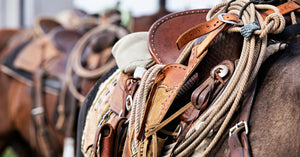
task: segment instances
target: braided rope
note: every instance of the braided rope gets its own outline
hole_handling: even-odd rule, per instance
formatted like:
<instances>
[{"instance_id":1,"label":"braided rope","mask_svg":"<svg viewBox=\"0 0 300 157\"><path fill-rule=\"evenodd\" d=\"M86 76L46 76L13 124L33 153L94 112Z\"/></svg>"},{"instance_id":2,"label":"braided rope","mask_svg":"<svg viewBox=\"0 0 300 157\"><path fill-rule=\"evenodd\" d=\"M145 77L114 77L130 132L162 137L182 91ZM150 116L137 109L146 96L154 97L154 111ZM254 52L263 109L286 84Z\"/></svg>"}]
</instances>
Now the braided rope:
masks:
<instances>
[{"instance_id":1,"label":"braided rope","mask_svg":"<svg viewBox=\"0 0 300 157\"><path fill-rule=\"evenodd\" d=\"M224 90L223 94L212 104L210 109L201 117L197 120L196 124L189 131L182 144L176 148L172 155L177 156L189 156L201 143L205 142L210 131L216 127L219 120L225 118L213 139L204 152L200 153L202 157L207 155L215 145L223 133L234 113L239 106L239 102L245 90L254 79L262 63L268 55L266 55L267 41L267 34L272 33L276 34L282 31L285 25L284 19L276 7L269 5L258 5L250 4L244 11L241 19L244 25L256 21L261 26L261 30L255 30L250 40L244 39L243 46L240 58L233 76ZM240 11L245 4L249 2L249 0L238 0L231 3L228 9L228 13L232 14L239 15ZM208 20L215 17L223 11L228 2L224 2L211 9L207 16ZM260 15L257 9L272 9L275 13L268 16L264 22L263 18ZM230 32L241 32L241 27L234 27L228 30ZM212 15L214 11L219 9L221 10L214 15ZM254 37L258 34L259 38Z\"/></svg>"}]
</instances>

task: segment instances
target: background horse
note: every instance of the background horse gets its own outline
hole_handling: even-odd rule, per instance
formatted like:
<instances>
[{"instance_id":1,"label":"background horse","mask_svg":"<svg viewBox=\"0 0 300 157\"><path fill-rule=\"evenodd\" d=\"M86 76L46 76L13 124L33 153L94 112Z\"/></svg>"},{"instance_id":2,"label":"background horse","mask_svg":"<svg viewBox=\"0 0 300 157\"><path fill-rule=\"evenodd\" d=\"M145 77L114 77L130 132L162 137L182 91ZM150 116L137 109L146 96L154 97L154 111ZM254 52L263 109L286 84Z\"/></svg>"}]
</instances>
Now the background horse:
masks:
<instances>
[{"instance_id":1,"label":"background horse","mask_svg":"<svg viewBox=\"0 0 300 157\"><path fill-rule=\"evenodd\" d=\"M2 64L10 62L7 58L16 51L21 51L24 47L29 49L29 53L36 53L32 56L41 54L46 56L59 50L59 54L49 60L42 60L43 63L39 65L38 69L34 69L29 75L29 79L35 79L30 81L23 82L11 75L8 75L2 71L0 73L1 99L0 108L2 113L0 117L1 118L0 127L0 153L2 153L6 146L13 145L19 156L61 156L66 136L73 137L75 134L74 126L75 128L74 120L76 120L78 107L80 102L76 101L70 92L61 93L64 84L67 67L72 50L79 40L85 40L84 46L79 53L80 65L89 70L95 70L101 66L105 66L106 62L112 60L109 52L103 52L104 48L107 51L122 35L129 33L126 29L122 27L123 30L107 30L107 27L101 24L102 30L91 33L88 39L82 39L82 30L86 30L91 29L89 22L88 29L82 27L78 30L63 29L61 25L52 29L47 33L32 39L30 43L25 45L29 40L12 41L12 44L1 53L0 58ZM89 90L87 85L78 86L82 80L92 82L98 80L95 78L82 78L71 72L71 78L73 81L77 80L76 85L76 89L84 95ZM50 93L45 91L47 87L43 86L48 78L52 79L58 88L58 91ZM35 64L33 60L29 57L23 58L33 62L29 62L29 66ZM59 105L61 97L65 97L63 105ZM93 29L95 28L99 30L100 25L94 25ZM43 126L37 126L42 120ZM37 106L37 102L40 102L41 106ZM118 36L115 31L121 32ZM37 112L31 110L38 108ZM62 116L63 121L58 120ZM49 23L45 26L52 26ZM36 83L36 78L40 82ZM60 80L60 83L54 80ZM97 57L98 60L92 59ZM46 64L46 68L42 66ZM117 28L117 23L114 24ZM60 127L57 126L60 122Z\"/></svg>"}]
</instances>

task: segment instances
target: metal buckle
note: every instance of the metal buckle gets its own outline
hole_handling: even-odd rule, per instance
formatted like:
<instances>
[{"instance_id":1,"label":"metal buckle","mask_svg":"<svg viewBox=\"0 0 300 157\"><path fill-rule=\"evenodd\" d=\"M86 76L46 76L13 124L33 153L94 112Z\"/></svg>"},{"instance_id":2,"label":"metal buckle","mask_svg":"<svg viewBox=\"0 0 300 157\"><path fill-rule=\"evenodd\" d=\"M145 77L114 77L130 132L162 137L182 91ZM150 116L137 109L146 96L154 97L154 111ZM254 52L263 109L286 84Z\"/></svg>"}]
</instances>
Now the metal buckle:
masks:
<instances>
[{"instance_id":1,"label":"metal buckle","mask_svg":"<svg viewBox=\"0 0 300 157\"><path fill-rule=\"evenodd\" d=\"M127 111L130 111L132 106L132 101L133 103L132 96L130 95L128 95L126 99L126 103L125 104ZM129 101L129 105L128 103Z\"/></svg>"},{"instance_id":2,"label":"metal buckle","mask_svg":"<svg viewBox=\"0 0 300 157\"><path fill-rule=\"evenodd\" d=\"M224 78L229 72L229 70L227 66L222 64L223 65L218 65L215 67L213 69L210 74L212 78L213 77L214 79L214 74L216 73L217 74L222 78Z\"/></svg>"},{"instance_id":3,"label":"metal buckle","mask_svg":"<svg viewBox=\"0 0 300 157\"><path fill-rule=\"evenodd\" d=\"M178 125L176 129L174 130L178 130L177 135L175 137L176 140L180 135L182 132L182 125Z\"/></svg>"},{"instance_id":4,"label":"metal buckle","mask_svg":"<svg viewBox=\"0 0 300 157\"><path fill-rule=\"evenodd\" d=\"M244 127L245 129L246 134L248 134L248 130L249 132L248 127L248 126L246 121L241 121L238 123L229 130L229 136L231 136L235 130L241 127Z\"/></svg>"},{"instance_id":5,"label":"metal buckle","mask_svg":"<svg viewBox=\"0 0 300 157\"><path fill-rule=\"evenodd\" d=\"M132 157L136 156L138 153L139 152L135 152L130 156Z\"/></svg>"},{"instance_id":6,"label":"metal buckle","mask_svg":"<svg viewBox=\"0 0 300 157\"><path fill-rule=\"evenodd\" d=\"M44 112L44 108L42 107L35 107L37 108L33 108L31 111L31 114L34 115L43 114Z\"/></svg>"},{"instance_id":7,"label":"metal buckle","mask_svg":"<svg viewBox=\"0 0 300 157\"><path fill-rule=\"evenodd\" d=\"M239 22L231 21L225 20L223 17L223 15L229 14L227 13L222 13L218 15L219 20L223 21L225 23L236 25L240 25L240 18L239 20L238 18Z\"/></svg>"}]
</instances>

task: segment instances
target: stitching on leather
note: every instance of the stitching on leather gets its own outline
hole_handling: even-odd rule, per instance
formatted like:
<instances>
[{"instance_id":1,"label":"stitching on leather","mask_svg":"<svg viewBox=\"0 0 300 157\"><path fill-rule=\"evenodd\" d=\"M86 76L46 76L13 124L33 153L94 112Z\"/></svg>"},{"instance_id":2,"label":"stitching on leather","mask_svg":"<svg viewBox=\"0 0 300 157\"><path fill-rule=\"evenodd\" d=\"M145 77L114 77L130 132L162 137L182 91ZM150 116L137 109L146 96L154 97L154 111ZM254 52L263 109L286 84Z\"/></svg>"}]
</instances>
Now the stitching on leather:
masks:
<instances>
[{"instance_id":1,"label":"stitching on leather","mask_svg":"<svg viewBox=\"0 0 300 157\"><path fill-rule=\"evenodd\" d=\"M151 35L151 48L158 58L158 59L161 63L161 59L160 57L156 51L154 45L154 35L158 27L165 22L172 19L176 17L192 14L197 14L204 13L208 12L205 10L194 10L190 11L186 11L177 13L175 15L169 16L168 16L164 19L160 20L160 22L158 22L158 23L154 25L153 30L151 33L150 31Z\"/></svg>"},{"instance_id":2,"label":"stitching on leather","mask_svg":"<svg viewBox=\"0 0 300 157\"><path fill-rule=\"evenodd\" d=\"M167 88L165 89L172 92L169 95L162 104L162 106L163 106L159 116L159 119L163 118L161 117L165 115L166 111L169 107L170 106L166 106L167 102L174 97L174 93L176 92L176 94L179 90L178 87L179 87L178 85L173 87L174 88L168 88L168 85L166 84L162 84L157 88L163 87ZM161 72L164 73L168 70L172 68L173 69L179 69L185 71L186 69L186 68L179 66L175 65L171 65L167 67ZM163 113L165 114L162 114Z\"/></svg>"},{"instance_id":3,"label":"stitching on leather","mask_svg":"<svg viewBox=\"0 0 300 157\"><path fill-rule=\"evenodd\" d=\"M166 110L170 107L165 105L165 103L166 105L168 101L171 97L172 94L173 96L174 91L177 91L175 90L171 91L171 92L167 99L166 98L163 104L162 102L162 109L160 113L159 120L158 118L159 122L163 115L164 116L165 116ZM177 85L176 87L178 87ZM162 114L163 113L165 114Z\"/></svg>"}]
</instances>

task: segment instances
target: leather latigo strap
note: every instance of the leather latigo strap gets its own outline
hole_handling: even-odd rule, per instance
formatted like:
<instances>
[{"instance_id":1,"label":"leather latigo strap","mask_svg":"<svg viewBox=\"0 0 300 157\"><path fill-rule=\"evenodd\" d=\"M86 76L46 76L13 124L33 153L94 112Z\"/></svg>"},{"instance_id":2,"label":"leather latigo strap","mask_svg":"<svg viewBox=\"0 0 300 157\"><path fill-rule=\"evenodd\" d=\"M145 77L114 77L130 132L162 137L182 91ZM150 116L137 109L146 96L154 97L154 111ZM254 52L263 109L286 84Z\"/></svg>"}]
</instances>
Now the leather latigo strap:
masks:
<instances>
[{"instance_id":1,"label":"leather latigo strap","mask_svg":"<svg viewBox=\"0 0 300 157\"><path fill-rule=\"evenodd\" d=\"M234 71L234 65L232 61L226 60L215 66L211 71L211 75L192 92L191 97L191 101L193 105L185 112L181 115L180 119L186 122L189 122L194 120L200 116L206 109L211 102L221 93L221 91L231 77ZM220 72L222 74L217 74Z\"/></svg>"},{"instance_id":2,"label":"leather latigo strap","mask_svg":"<svg viewBox=\"0 0 300 157\"><path fill-rule=\"evenodd\" d=\"M107 123L102 125L97 129L95 139L94 141L93 156L96 157L99 155L100 156L107 157L112 156L113 152L113 146L114 130L111 124L110 124Z\"/></svg>"},{"instance_id":3,"label":"leather latigo strap","mask_svg":"<svg viewBox=\"0 0 300 157\"><path fill-rule=\"evenodd\" d=\"M287 2L282 4L278 6L277 7L282 15L289 13L293 11L298 10L300 9L300 5L295 2L291 1L289 1ZM269 10L265 12L260 15L265 19L268 15L269 15L275 12L273 10Z\"/></svg>"},{"instance_id":4,"label":"leather latigo strap","mask_svg":"<svg viewBox=\"0 0 300 157\"><path fill-rule=\"evenodd\" d=\"M130 77L127 75L123 73L122 73L118 82L117 83L116 87L113 90L113 92L111 98L111 109L117 114L122 117L127 117L131 107L132 100L137 90L139 83L140 79L137 79Z\"/></svg>"},{"instance_id":5,"label":"leather latigo strap","mask_svg":"<svg viewBox=\"0 0 300 157\"><path fill-rule=\"evenodd\" d=\"M127 119L123 117L114 117L110 123L106 123L97 128L96 135L95 137L93 146L94 146L93 150L93 154L95 157L99 156L108 157L116 157L121 156L123 150L125 139L127 132L127 126L125 123Z\"/></svg>"},{"instance_id":6,"label":"leather latigo strap","mask_svg":"<svg viewBox=\"0 0 300 157\"><path fill-rule=\"evenodd\" d=\"M211 20L203 23L202 23L191 28L178 37L177 41L176 42L178 49L180 49L186 44L190 41L213 31L214 30L218 28L225 23L224 22L218 18L215 18ZM223 19L229 21L234 21L238 23L239 22L238 18L234 15L230 14L226 14L222 15Z\"/></svg>"},{"instance_id":7,"label":"leather latigo strap","mask_svg":"<svg viewBox=\"0 0 300 157\"><path fill-rule=\"evenodd\" d=\"M248 132L248 122L249 120L252 107L256 90L257 84L257 79L255 79L250 87L246 92L244 95L244 99L241 106L242 110L240 115L239 122L233 127L230 130L228 142L232 157L249 157L251 156L250 151L250 145L247 136Z\"/></svg>"}]
</instances>

